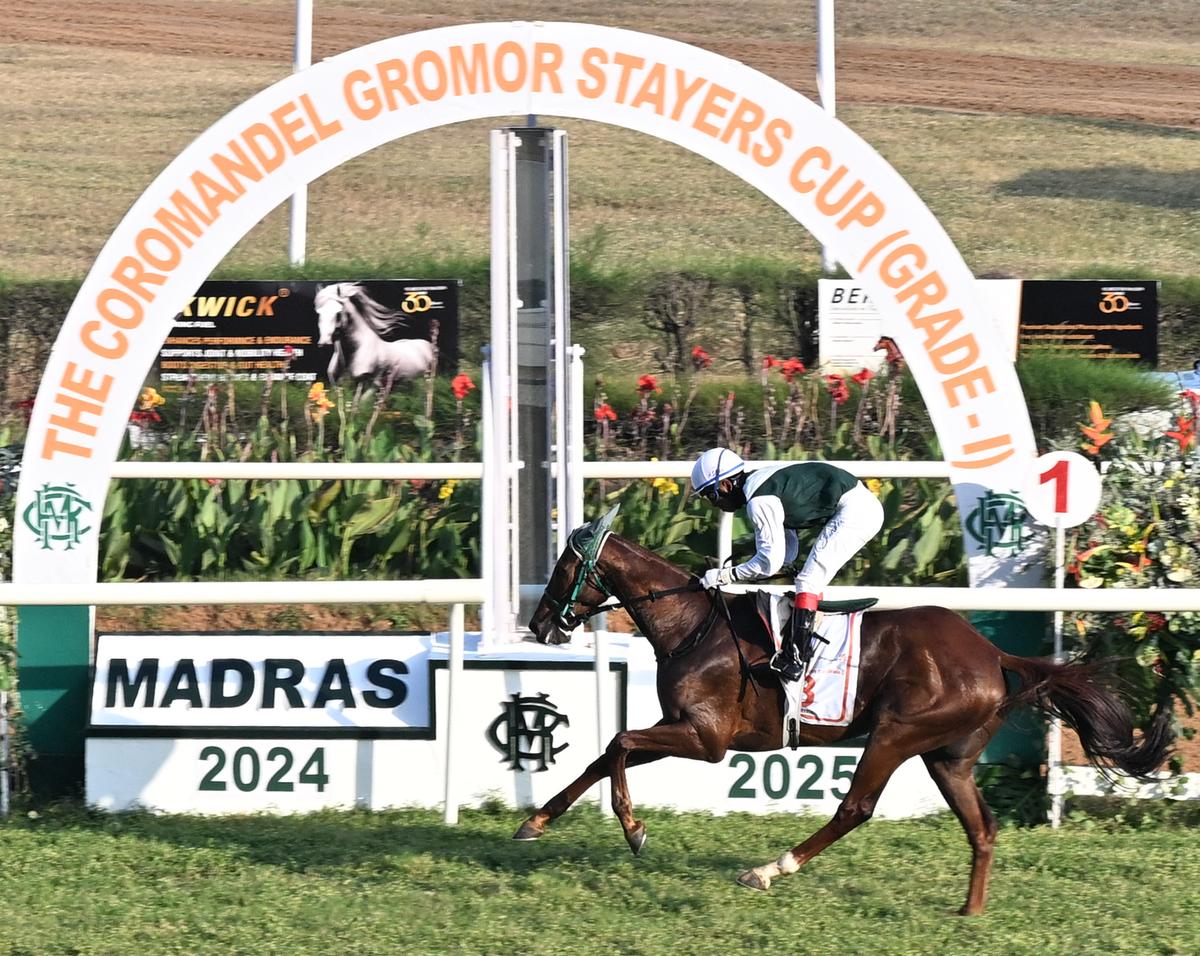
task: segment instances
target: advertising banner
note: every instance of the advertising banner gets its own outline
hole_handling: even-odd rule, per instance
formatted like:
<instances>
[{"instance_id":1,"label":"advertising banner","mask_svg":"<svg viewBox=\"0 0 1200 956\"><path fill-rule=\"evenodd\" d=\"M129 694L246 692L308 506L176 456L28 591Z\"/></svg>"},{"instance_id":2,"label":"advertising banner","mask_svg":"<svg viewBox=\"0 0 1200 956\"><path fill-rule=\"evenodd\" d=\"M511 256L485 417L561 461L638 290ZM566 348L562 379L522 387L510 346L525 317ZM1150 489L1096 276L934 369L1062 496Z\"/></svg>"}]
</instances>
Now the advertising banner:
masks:
<instances>
[{"instance_id":1,"label":"advertising banner","mask_svg":"<svg viewBox=\"0 0 1200 956\"><path fill-rule=\"evenodd\" d=\"M1022 283L1020 318L1020 345L1022 352L1035 347L1059 349L1090 359L1121 359L1157 365L1158 283L1078 280L1030 280Z\"/></svg>"},{"instance_id":2,"label":"advertising banner","mask_svg":"<svg viewBox=\"0 0 1200 956\"><path fill-rule=\"evenodd\" d=\"M98 634L91 696L90 733L147 732L205 733L217 728L234 728L260 736L282 730L333 732L351 736L359 732L433 735L426 645L420 636L409 634L197 634Z\"/></svg>"},{"instance_id":3,"label":"advertising banner","mask_svg":"<svg viewBox=\"0 0 1200 956\"><path fill-rule=\"evenodd\" d=\"M875 349L880 337L889 334L883 331L884 320L863 284L855 279L819 279L818 284L818 352L821 371L855 373L864 367L877 372L885 362L884 353ZM1003 346L1005 356L1010 362L1016 358L1018 319L1020 314L1022 281L1005 279L975 279L977 298L995 333L995 340Z\"/></svg>"},{"instance_id":4,"label":"advertising banner","mask_svg":"<svg viewBox=\"0 0 1200 956\"><path fill-rule=\"evenodd\" d=\"M398 381L424 375L436 358L440 372L457 370L459 280L247 281L206 281L188 301L158 353L157 372L165 387L187 381L264 380L337 383L344 380L393 377Z\"/></svg>"},{"instance_id":5,"label":"advertising banner","mask_svg":"<svg viewBox=\"0 0 1200 956\"><path fill-rule=\"evenodd\" d=\"M112 811L137 807L190 813L303 812L328 807L440 807L444 801L450 689L444 635L208 635L101 635L91 693L93 716L86 745L86 796L88 804ZM577 778L619 730L653 726L663 716L656 689L656 662L649 644L634 635L610 634L610 669L603 682L605 727L599 725L594 659L588 647L511 646L500 655L468 650L455 705L454 758L462 801L469 806L496 799L513 808L541 805ZM862 756L862 741L850 740L830 746L757 753L728 752L719 764L672 758L630 771L630 783L635 804L717 813L832 812L842 800ZM919 758L902 764L883 794L876 814L885 818L932 813L946 807Z\"/></svg>"}]
</instances>

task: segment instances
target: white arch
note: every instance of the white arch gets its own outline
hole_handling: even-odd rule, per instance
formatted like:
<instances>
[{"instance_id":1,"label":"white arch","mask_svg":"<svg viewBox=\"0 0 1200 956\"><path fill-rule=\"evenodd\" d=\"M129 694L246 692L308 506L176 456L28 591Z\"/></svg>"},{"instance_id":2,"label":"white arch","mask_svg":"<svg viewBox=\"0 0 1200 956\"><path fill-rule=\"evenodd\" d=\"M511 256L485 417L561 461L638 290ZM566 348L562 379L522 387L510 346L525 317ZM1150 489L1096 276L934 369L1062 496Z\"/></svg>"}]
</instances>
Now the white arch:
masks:
<instances>
[{"instance_id":1,"label":"white arch","mask_svg":"<svg viewBox=\"0 0 1200 956\"><path fill-rule=\"evenodd\" d=\"M169 330L188 298L245 233L302 184L381 144L430 128L484 117L565 116L608 123L646 133L706 157L771 197L811 232L867 289L913 370L957 483L996 488L1017 488L1017 469L1032 459L1036 449L1019 385L975 298L973 278L944 230L900 175L861 138L799 93L740 63L676 41L620 29L569 23L496 23L452 27L391 38L341 54L278 82L231 111L188 146L148 187L105 244L67 316L41 381L28 432L14 537L14 578L18 581L94 582L100 514L130 408ZM43 532L57 528L62 536L50 542Z\"/></svg>"}]
</instances>

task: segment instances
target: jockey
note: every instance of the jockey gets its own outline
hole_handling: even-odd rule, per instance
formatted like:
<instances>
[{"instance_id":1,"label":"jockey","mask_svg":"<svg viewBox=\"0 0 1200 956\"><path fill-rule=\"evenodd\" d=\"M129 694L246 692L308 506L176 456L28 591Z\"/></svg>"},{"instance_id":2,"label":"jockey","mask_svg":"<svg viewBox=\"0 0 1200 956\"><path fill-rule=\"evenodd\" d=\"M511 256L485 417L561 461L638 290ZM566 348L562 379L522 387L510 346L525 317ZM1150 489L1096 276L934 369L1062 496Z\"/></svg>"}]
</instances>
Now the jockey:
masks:
<instances>
[{"instance_id":1,"label":"jockey","mask_svg":"<svg viewBox=\"0 0 1200 956\"><path fill-rule=\"evenodd\" d=\"M705 589L772 576L798 557L799 539L795 529L822 526L809 555L795 579L795 609L781 650L774 655L769 665L786 681L799 680L803 675L818 603L825 588L845 563L879 532L884 518L880 501L856 477L841 469L821 461L785 462L746 472L743 459L730 449L717 447L701 453L691 472L692 489L722 511L734 512L743 507L755 530L756 554L740 565L709 569L700 580Z\"/></svg>"}]
</instances>

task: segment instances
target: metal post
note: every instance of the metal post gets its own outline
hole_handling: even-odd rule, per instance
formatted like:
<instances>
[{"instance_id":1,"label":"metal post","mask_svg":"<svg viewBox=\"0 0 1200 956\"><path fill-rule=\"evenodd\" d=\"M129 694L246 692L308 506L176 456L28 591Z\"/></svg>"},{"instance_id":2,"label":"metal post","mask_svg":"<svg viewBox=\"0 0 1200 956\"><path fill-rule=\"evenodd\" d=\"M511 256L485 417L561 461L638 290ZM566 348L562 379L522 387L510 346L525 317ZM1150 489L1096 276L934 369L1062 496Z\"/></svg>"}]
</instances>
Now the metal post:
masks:
<instances>
[{"instance_id":1,"label":"metal post","mask_svg":"<svg viewBox=\"0 0 1200 956\"><path fill-rule=\"evenodd\" d=\"M818 93L822 108L832 119L836 115L835 78L835 57L834 0L817 0L817 79ZM837 263L828 249L822 246L822 270L827 274L833 274L837 268Z\"/></svg>"},{"instance_id":2,"label":"metal post","mask_svg":"<svg viewBox=\"0 0 1200 956\"><path fill-rule=\"evenodd\" d=\"M481 575L486 591L486 599L481 610L481 634L480 649L485 652L492 646L497 624L499 594L496 587L498 569L497 565L496 528L506 511L496 506L500 500L498 466L500 453L496 446L495 435L496 424L493 398L491 348L484 345L481 372L481 410L483 475L481 485L481 528L480 533Z\"/></svg>"},{"instance_id":3,"label":"metal post","mask_svg":"<svg viewBox=\"0 0 1200 956\"><path fill-rule=\"evenodd\" d=\"M516 521L514 464L516 435L513 408L515 306L512 297L515 286L515 268L510 252L515 242L515 217L508 131L494 130L491 134L491 320L490 391L491 427L487 429L492 460L493 489L488 496L491 513L492 564L489 582L491 604L485 646L508 640L514 628L517 557L511 545L514 525Z\"/></svg>"},{"instance_id":4,"label":"metal post","mask_svg":"<svg viewBox=\"0 0 1200 956\"><path fill-rule=\"evenodd\" d=\"M566 538L570 531L584 523L584 496L583 473L584 451L584 372L583 359L586 350L581 346L575 345L570 348L568 410L567 418L568 422L567 453L565 460L568 468L565 484L567 488L565 521L559 522L563 532L560 536L559 553L566 549Z\"/></svg>"},{"instance_id":5,"label":"metal post","mask_svg":"<svg viewBox=\"0 0 1200 956\"><path fill-rule=\"evenodd\" d=\"M289 217L289 261L296 266L304 265L306 259L307 211L307 183L298 185L291 198ZM312 65L312 23L313 19L312 0L296 0L295 44L293 72L300 72Z\"/></svg>"},{"instance_id":6,"label":"metal post","mask_svg":"<svg viewBox=\"0 0 1200 956\"><path fill-rule=\"evenodd\" d=\"M726 512L721 512L719 517L718 536L718 551L717 558L719 567L732 555L733 514Z\"/></svg>"},{"instance_id":7,"label":"metal post","mask_svg":"<svg viewBox=\"0 0 1200 956\"><path fill-rule=\"evenodd\" d=\"M0 691L0 819L7 819L9 815L10 791L9 769L10 757L10 749L7 714L8 710L8 696L6 691Z\"/></svg>"},{"instance_id":8,"label":"metal post","mask_svg":"<svg viewBox=\"0 0 1200 956\"><path fill-rule=\"evenodd\" d=\"M451 606L449 631L448 684L446 727L445 765L444 821L445 825L456 825L459 819L460 797L457 775L457 763L454 744L463 735L460 726L460 700L463 689L462 678L464 663L464 604L458 603Z\"/></svg>"},{"instance_id":9,"label":"metal post","mask_svg":"<svg viewBox=\"0 0 1200 956\"><path fill-rule=\"evenodd\" d=\"M596 693L597 747L599 754L604 752L615 731L611 717L612 707L609 673L610 665L607 626L607 613L597 615L593 631L593 640ZM612 815L611 805L604 800L604 782L596 784L596 795L597 803L603 815Z\"/></svg>"},{"instance_id":10,"label":"metal post","mask_svg":"<svg viewBox=\"0 0 1200 956\"><path fill-rule=\"evenodd\" d=\"M1061 823L1064 799L1064 773L1062 767L1062 722L1056 717L1050 717L1047 733L1047 785L1051 799L1049 820L1052 827L1057 828ZM1061 514L1057 515L1055 531L1055 589L1060 592L1065 582L1065 537ZM1054 659L1057 664L1064 661L1063 647L1063 625L1064 615L1061 610L1055 610L1053 621Z\"/></svg>"}]
</instances>

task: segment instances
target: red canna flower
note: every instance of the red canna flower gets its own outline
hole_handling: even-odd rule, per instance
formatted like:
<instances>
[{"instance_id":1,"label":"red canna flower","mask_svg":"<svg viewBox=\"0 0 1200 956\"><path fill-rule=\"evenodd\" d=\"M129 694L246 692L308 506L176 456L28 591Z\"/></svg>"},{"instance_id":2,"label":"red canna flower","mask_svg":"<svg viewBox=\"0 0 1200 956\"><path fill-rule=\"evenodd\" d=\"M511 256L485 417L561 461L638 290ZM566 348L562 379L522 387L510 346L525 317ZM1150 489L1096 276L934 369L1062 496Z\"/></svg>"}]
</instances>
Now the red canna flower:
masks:
<instances>
[{"instance_id":1,"label":"red canna flower","mask_svg":"<svg viewBox=\"0 0 1200 956\"><path fill-rule=\"evenodd\" d=\"M852 380L856 382L860 386L865 386L874 376L873 372L866 368L862 368L859 372L852 376Z\"/></svg>"},{"instance_id":2,"label":"red canna flower","mask_svg":"<svg viewBox=\"0 0 1200 956\"><path fill-rule=\"evenodd\" d=\"M594 408L594 416L597 421L616 421L618 416L609 403L603 403Z\"/></svg>"},{"instance_id":3,"label":"red canna flower","mask_svg":"<svg viewBox=\"0 0 1200 956\"><path fill-rule=\"evenodd\" d=\"M713 360L707 351L699 346L693 347L691 355L693 367L696 371L711 368Z\"/></svg>"},{"instance_id":4,"label":"red canna flower","mask_svg":"<svg viewBox=\"0 0 1200 956\"><path fill-rule=\"evenodd\" d=\"M656 377L650 374L645 374L639 377L637 384L637 388L638 392L644 395L652 393L661 393L662 389L658 384Z\"/></svg>"},{"instance_id":5,"label":"red canna flower","mask_svg":"<svg viewBox=\"0 0 1200 956\"><path fill-rule=\"evenodd\" d=\"M845 403L849 398L849 390L843 377L838 374L830 374L825 376L826 386L829 393L835 403L839 405Z\"/></svg>"},{"instance_id":6,"label":"red canna flower","mask_svg":"<svg viewBox=\"0 0 1200 956\"><path fill-rule=\"evenodd\" d=\"M475 385L468 375L464 373L460 373L454 377L451 383L451 388L456 400L462 401L470 391L476 389Z\"/></svg>"},{"instance_id":7,"label":"red canna flower","mask_svg":"<svg viewBox=\"0 0 1200 956\"><path fill-rule=\"evenodd\" d=\"M1165 432L1166 436L1173 438L1178 442L1180 453L1185 452L1196 444L1196 416L1189 417L1176 415L1177 429Z\"/></svg>"},{"instance_id":8,"label":"red canna flower","mask_svg":"<svg viewBox=\"0 0 1200 956\"><path fill-rule=\"evenodd\" d=\"M804 374L806 370L802 362L797 357L792 357L780 363L780 370L786 382L791 383L796 376Z\"/></svg>"},{"instance_id":9,"label":"red canna flower","mask_svg":"<svg viewBox=\"0 0 1200 956\"><path fill-rule=\"evenodd\" d=\"M768 371L775 367L781 366L784 364L783 360L779 359L772 355L766 355L763 360L762 366L764 371Z\"/></svg>"}]
</instances>

